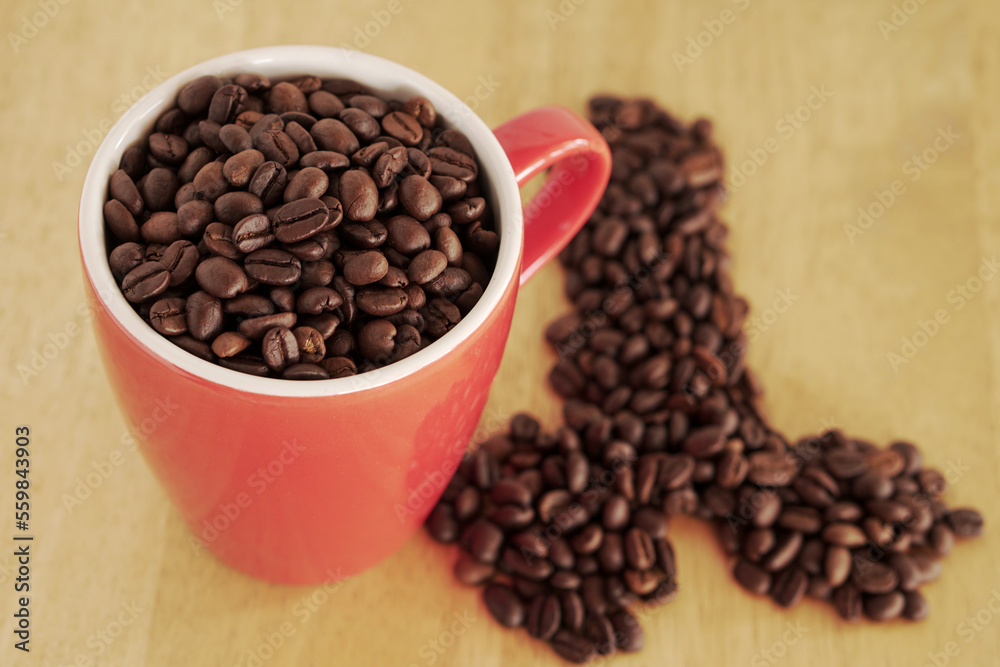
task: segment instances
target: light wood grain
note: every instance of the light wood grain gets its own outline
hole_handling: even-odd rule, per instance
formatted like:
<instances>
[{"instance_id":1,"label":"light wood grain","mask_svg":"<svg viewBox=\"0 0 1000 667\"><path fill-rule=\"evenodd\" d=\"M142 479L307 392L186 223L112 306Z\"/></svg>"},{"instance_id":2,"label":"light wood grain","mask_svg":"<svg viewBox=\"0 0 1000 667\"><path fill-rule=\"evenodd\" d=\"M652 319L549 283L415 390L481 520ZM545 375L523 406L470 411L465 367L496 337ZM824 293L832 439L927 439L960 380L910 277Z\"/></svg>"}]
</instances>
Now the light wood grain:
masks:
<instances>
[{"instance_id":1,"label":"light wood grain","mask_svg":"<svg viewBox=\"0 0 1000 667\"><path fill-rule=\"evenodd\" d=\"M881 443L903 437L921 444L929 464L961 470L947 496L952 503L982 507L989 523L981 541L957 546L938 582L925 588L933 613L925 623L847 626L815 602L786 613L737 589L706 526L690 520L673 524L683 589L673 604L646 614L646 651L616 660L618 665L925 665L932 659L969 667L995 664L1000 647L1000 593L998 506L1000 502L1000 279L991 280L959 310L947 295L1000 250L1000 18L989 0L900 2L918 10L884 39L878 21L891 20L893 2L605 2L600 0L447 2L400 0L403 9L366 44L355 36L389 2L246 2L66 3L16 51L9 38L45 4L34 0L0 2L0 91L0 283L3 287L0 400L4 449L13 443L13 426L28 423L34 431L34 554L32 578L32 653L27 657L12 649L13 549L0 549L0 665L244 665L273 632L288 634L264 665L480 665L559 664L547 648L490 621L475 591L455 585L450 570L454 554L419 534L388 562L331 590L277 587L249 579L190 549L185 529L139 455L124 445L125 429L99 365L92 333L78 310L83 299L74 218L94 135L114 120L151 72L167 75L222 52L276 43L352 45L414 66L463 97L473 95L480 76L500 84L477 108L490 125L547 102L579 108L597 91L651 95L685 118L710 115L732 167L774 137L779 147L733 195L727 207L736 285L761 316L781 289L797 297L790 309L761 330L749 356L765 383L771 417L794 438L835 424ZM554 427L560 407L543 380L553 359L540 338L543 325L564 307L559 268L547 267L521 294L506 357L487 408L496 416L530 408ZM894 371L886 357L940 308L951 318L909 363ZM906 192L852 244L843 228L897 178ZM948 127L960 136L916 182L904 169ZM0 542L12 535L12 452L0 457ZM674 60L726 8L733 19L681 72ZM122 462L82 503L67 510L63 498L113 455ZM833 92L789 137L776 124L806 101L813 85ZM22 380L17 369L63 331L68 340L38 375ZM83 163L59 177L53 167L79 144ZM805 629L793 645L782 644L789 623ZM942 655L951 641L959 651L956 657Z\"/></svg>"}]
</instances>

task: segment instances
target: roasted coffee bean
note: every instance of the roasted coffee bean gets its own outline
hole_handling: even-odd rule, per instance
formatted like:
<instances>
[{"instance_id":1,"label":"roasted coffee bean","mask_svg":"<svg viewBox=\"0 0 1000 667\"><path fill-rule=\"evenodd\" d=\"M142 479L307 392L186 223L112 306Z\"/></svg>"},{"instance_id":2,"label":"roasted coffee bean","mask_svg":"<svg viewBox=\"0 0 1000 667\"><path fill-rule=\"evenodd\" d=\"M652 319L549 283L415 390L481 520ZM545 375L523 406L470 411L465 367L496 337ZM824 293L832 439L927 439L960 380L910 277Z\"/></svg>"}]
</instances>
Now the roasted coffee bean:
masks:
<instances>
[{"instance_id":1,"label":"roasted coffee bean","mask_svg":"<svg viewBox=\"0 0 1000 667\"><path fill-rule=\"evenodd\" d=\"M297 321L297 315L292 312L281 312L277 313L245 319L238 325L238 332L253 340L260 340L265 334L269 330L276 327L293 328Z\"/></svg>"},{"instance_id":2,"label":"roasted coffee bean","mask_svg":"<svg viewBox=\"0 0 1000 667\"><path fill-rule=\"evenodd\" d=\"M824 563L824 571L828 582L830 586L835 588L841 586L847 579L850 574L852 563L852 557L850 552L847 548L837 545L829 545L826 551Z\"/></svg>"},{"instance_id":3,"label":"roasted coffee bean","mask_svg":"<svg viewBox=\"0 0 1000 667\"><path fill-rule=\"evenodd\" d=\"M625 537L624 544L627 560L630 566L637 570L646 570L653 566L655 559L653 541L649 534L641 528L635 527L628 530Z\"/></svg>"},{"instance_id":4,"label":"roasted coffee bean","mask_svg":"<svg viewBox=\"0 0 1000 667\"><path fill-rule=\"evenodd\" d=\"M487 608L493 617L502 625L509 628L521 627L524 623L525 617L525 611L523 603L512 589L505 585L494 583L485 587L483 595Z\"/></svg>"},{"instance_id":5,"label":"roasted coffee bean","mask_svg":"<svg viewBox=\"0 0 1000 667\"><path fill-rule=\"evenodd\" d=\"M122 290L127 299L133 303L140 303L151 300L166 291L170 284L170 273L159 261L148 261L139 264L125 275L122 281Z\"/></svg>"},{"instance_id":6,"label":"roasted coffee bean","mask_svg":"<svg viewBox=\"0 0 1000 667\"><path fill-rule=\"evenodd\" d=\"M925 599L919 591L914 590L904 593L904 606L902 612L902 616L908 620L917 621L922 620L928 616L929 608Z\"/></svg>"},{"instance_id":7,"label":"roasted coffee bean","mask_svg":"<svg viewBox=\"0 0 1000 667\"><path fill-rule=\"evenodd\" d=\"M360 286L375 283L385 278L389 270L389 264L383 253L374 250L360 253L349 258L344 264L343 273L346 280L353 285Z\"/></svg>"},{"instance_id":8,"label":"roasted coffee bean","mask_svg":"<svg viewBox=\"0 0 1000 667\"><path fill-rule=\"evenodd\" d=\"M115 279L119 282L133 269L145 261L145 250L143 246L137 243L131 242L127 242L115 247L110 254L109 259L109 264Z\"/></svg>"},{"instance_id":9,"label":"roasted coffee bean","mask_svg":"<svg viewBox=\"0 0 1000 667\"><path fill-rule=\"evenodd\" d=\"M243 254L236 246L233 239L233 227L219 222L213 222L207 226L202 237L202 244L206 250L213 255L215 255L236 261L243 259Z\"/></svg>"},{"instance_id":10,"label":"roasted coffee bean","mask_svg":"<svg viewBox=\"0 0 1000 667\"><path fill-rule=\"evenodd\" d=\"M437 279L448 267L447 257L441 252L437 250L425 250L412 259L408 267L406 273L408 279L417 285L425 285Z\"/></svg>"},{"instance_id":11,"label":"roasted coffee bean","mask_svg":"<svg viewBox=\"0 0 1000 667\"><path fill-rule=\"evenodd\" d=\"M170 287L176 287L185 283L193 276L199 260L199 253L194 244L184 240L177 240L169 245L163 252L159 261L170 274Z\"/></svg>"},{"instance_id":12,"label":"roasted coffee bean","mask_svg":"<svg viewBox=\"0 0 1000 667\"><path fill-rule=\"evenodd\" d=\"M177 223L180 233L185 236L192 237L200 236L213 220L214 214L214 207L212 203L204 200L195 200L182 205L177 212Z\"/></svg>"},{"instance_id":13,"label":"roasted coffee bean","mask_svg":"<svg viewBox=\"0 0 1000 667\"><path fill-rule=\"evenodd\" d=\"M733 571L733 575L737 582L748 591L756 595L764 595L768 593L771 587L771 574L748 560L739 559Z\"/></svg>"},{"instance_id":14,"label":"roasted coffee bean","mask_svg":"<svg viewBox=\"0 0 1000 667\"><path fill-rule=\"evenodd\" d=\"M440 192L423 177L418 175L413 175L405 177L400 184L399 195L400 202L408 214L419 221L425 221L440 211L443 202Z\"/></svg>"},{"instance_id":15,"label":"roasted coffee bean","mask_svg":"<svg viewBox=\"0 0 1000 667\"><path fill-rule=\"evenodd\" d=\"M274 113L280 114L291 111L300 112L307 112L309 107L305 96L300 88L289 82L281 82L274 85L270 90L266 96L266 102L268 107L274 111Z\"/></svg>"},{"instance_id":16,"label":"roasted coffee bean","mask_svg":"<svg viewBox=\"0 0 1000 667\"><path fill-rule=\"evenodd\" d=\"M577 633L564 629L559 629L551 639L552 648L562 659L575 664L583 664L588 662L595 656L596 650L595 643Z\"/></svg>"},{"instance_id":17,"label":"roasted coffee bean","mask_svg":"<svg viewBox=\"0 0 1000 667\"><path fill-rule=\"evenodd\" d=\"M343 206L344 214L348 219L360 222L372 220L377 212L378 200L378 193L376 185L370 176L363 172L355 170L349 170L341 175L339 182L339 198Z\"/></svg>"},{"instance_id":18,"label":"roasted coffee bean","mask_svg":"<svg viewBox=\"0 0 1000 667\"><path fill-rule=\"evenodd\" d=\"M233 84L228 84L220 87L216 90L211 98L207 111L208 119L221 125L233 122L242 109L247 99L247 91L241 87Z\"/></svg>"},{"instance_id":19,"label":"roasted coffee bean","mask_svg":"<svg viewBox=\"0 0 1000 667\"><path fill-rule=\"evenodd\" d=\"M774 576L771 589L771 596L779 606L789 608L797 605L805 594L809 581L808 575L800 568L793 566Z\"/></svg>"},{"instance_id":20,"label":"roasted coffee bean","mask_svg":"<svg viewBox=\"0 0 1000 667\"><path fill-rule=\"evenodd\" d=\"M299 350L296 338L290 329L282 327L275 327L265 333L261 345L263 360L272 371L279 372L288 366L299 363Z\"/></svg>"},{"instance_id":21,"label":"roasted coffee bean","mask_svg":"<svg viewBox=\"0 0 1000 667\"><path fill-rule=\"evenodd\" d=\"M209 120L203 120L198 123L198 137L204 145L210 148L214 152L220 154L226 153L228 149L222 141L220 135L222 124Z\"/></svg>"},{"instance_id":22,"label":"roasted coffee bean","mask_svg":"<svg viewBox=\"0 0 1000 667\"><path fill-rule=\"evenodd\" d=\"M349 128L360 141L366 143L371 142L377 138L381 133L381 128L378 121L363 109L353 107L345 109L338 114L338 118Z\"/></svg>"},{"instance_id":23,"label":"roasted coffee bean","mask_svg":"<svg viewBox=\"0 0 1000 667\"><path fill-rule=\"evenodd\" d=\"M834 591L832 599L836 610L840 617L850 622L854 622L860 619L862 611L862 600L860 592L852 583L848 582Z\"/></svg>"},{"instance_id":24,"label":"roasted coffee bean","mask_svg":"<svg viewBox=\"0 0 1000 667\"><path fill-rule=\"evenodd\" d=\"M633 652L641 650L644 644L644 637L642 629L637 620L632 614L625 610L620 610L613 612L610 616L610 620L614 629L617 648L626 652Z\"/></svg>"},{"instance_id":25,"label":"roasted coffee bean","mask_svg":"<svg viewBox=\"0 0 1000 667\"><path fill-rule=\"evenodd\" d=\"M822 530L822 535L823 539L832 544L850 548L858 547L866 544L867 538L862 529L855 525L848 523L838 522L829 524Z\"/></svg>"},{"instance_id":26,"label":"roasted coffee bean","mask_svg":"<svg viewBox=\"0 0 1000 667\"><path fill-rule=\"evenodd\" d=\"M423 137L423 129L417 119L412 115L403 111L395 111L385 115L382 119L381 124L385 134L396 139L406 146L414 146L418 144Z\"/></svg>"},{"instance_id":27,"label":"roasted coffee bean","mask_svg":"<svg viewBox=\"0 0 1000 667\"><path fill-rule=\"evenodd\" d=\"M269 160L262 163L254 172L249 182L248 187L249 192L257 197L267 206L272 206L282 201L284 191L287 186L288 178L286 168L277 162Z\"/></svg>"},{"instance_id":28,"label":"roasted coffee bean","mask_svg":"<svg viewBox=\"0 0 1000 667\"><path fill-rule=\"evenodd\" d=\"M270 245L275 239L270 220L263 213L254 213L243 218L235 224L232 233L232 243L242 253L248 254Z\"/></svg>"},{"instance_id":29,"label":"roasted coffee bean","mask_svg":"<svg viewBox=\"0 0 1000 667\"><path fill-rule=\"evenodd\" d=\"M495 573L495 568L490 563L483 563L477 560L467 553L462 552L454 565L454 571L456 578L459 582L469 586L476 586L484 584L492 578Z\"/></svg>"},{"instance_id":30,"label":"roasted coffee bean","mask_svg":"<svg viewBox=\"0 0 1000 667\"><path fill-rule=\"evenodd\" d=\"M431 162L433 174L450 177L469 183L475 181L478 175L478 167L473 157L467 153L459 151L447 146L438 146L428 150L427 154Z\"/></svg>"},{"instance_id":31,"label":"roasted coffee bean","mask_svg":"<svg viewBox=\"0 0 1000 667\"><path fill-rule=\"evenodd\" d=\"M229 185L224 176L224 164L217 161L213 161L202 167L195 176L192 182L198 199L210 202L214 202L220 196L229 190Z\"/></svg>"},{"instance_id":32,"label":"roasted coffee bean","mask_svg":"<svg viewBox=\"0 0 1000 667\"><path fill-rule=\"evenodd\" d=\"M802 534L797 532L787 532L777 537L774 548L761 560L761 566L772 573L783 569L797 557L802 545Z\"/></svg>"},{"instance_id":33,"label":"roasted coffee bean","mask_svg":"<svg viewBox=\"0 0 1000 667\"><path fill-rule=\"evenodd\" d=\"M298 294L294 302L294 309L301 314L318 315L335 311L342 305L343 300L340 294L335 290L325 286L318 286L309 288Z\"/></svg>"},{"instance_id":34,"label":"roasted coffee bean","mask_svg":"<svg viewBox=\"0 0 1000 667\"><path fill-rule=\"evenodd\" d=\"M382 188L388 187L390 183L394 181L395 177L401 173L408 163L407 151L404 147L400 146L395 148L387 148L387 150L380 154L372 169L372 177L377 187Z\"/></svg>"},{"instance_id":35,"label":"roasted coffee bean","mask_svg":"<svg viewBox=\"0 0 1000 667\"><path fill-rule=\"evenodd\" d=\"M236 123L225 125L219 129L219 139L228 151L230 153L234 154L253 149L253 143L248 131Z\"/></svg>"},{"instance_id":36,"label":"roasted coffee bean","mask_svg":"<svg viewBox=\"0 0 1000 667\"><path fill-rule=\"evenodd\" d=\"M182 111L190 116L196 116L206 111L210 104L216 91L223 86L222 80L212 75L206 75L187 83L178 93L176 100L177 105Z\"/></svg>"},{"instance_id":37,"label":"roasted coffee bean","mask_svg":"<svg viewBox=\"0 0 1000 667\"><path fill-rule=\"evenodd\" d=\"M286 251L274 249L263 249L254 252L245 259L244 265L250 278L266 285L282 286L292 284L298 280L301 270L301 265L298 259Z\"/></svg>"},{"instance_id":38,"label":"roasted coffee bean","mask_svg":"<svg viewBox=\"0 0 1000 667\"><path fill-rule=\"evenodd\" d=\"M324 171L318 168L307 166L300 170L292 177L284 191L283 198L286 203L301 199L318 199L325 194L329 186L329 179Z\"/></svg>"},{"instance_id":39,"label":"roasted coffee bean","mask_svg":"<svg viewBox=\"0 0 1000 667\"><path fill-rule=\"evenodd\" d=\"M140 240L140 229L134 218L122 202L115 199L111 199L106 202L104 206L104 219L108 228L115 237L121 241L127 241L134 242Z\"/></svg>"},{"instance_id":40,"label":"roasted coffee bean","mask_svg":"<svg viewBox=\"0 0 1000 667\"><path fill-rule=\"evenodd\" d=\"M310 129L310 133L319 149L332 151L346 155L352 155L361 147L356 135L342 121L331 118L324 118L315 123Z\"/></svg>"},{"instance_id":41,"label":"roasted coffee bean","mask_svg":"<svg viewBox=\"0 0 1000 667\"><path fill-rule=\"evenodd\" d=\"M754 452L749 458L750 468L747 478L754 483L766 486L786 486L791 483L797 471L798 465L795 459L791 454L782 452L762 452Z\"/></svg>"},{"instance_id":42,"label":"roasted coffee bean","mask_svg":"<svg viewBox=\"0 0 1000 667\"><path fill-rule=\"evenodd\" d=\"M406 256L414 256L431 247L431 236L424 226L411 217L401 215L390 218L385 224L387 232L387 245Z\"/></svg>"},{"instance_id":43,"label":"roasted coffee bean","mask_svg":"<svg viewBox=\"0 0 1000 667\"><path fill-rule=\"evenodd\" d=\"M300 362L304 364L316 364L324 358L326 353L325 341L320 332L313 328L308 326L301 326L291 330L294 336L298 345ZM307 370L310 372L316 372L310 369L300 369L304 374Z\"/></svg>"},{"instance_id":44,"label":"roasted coffee bean","mask_svg":"<svg viewBox=\"0 0 1000 667\"><path fill-rule=\"evenodd\" d=\"M207 292L218 298L231 298L245 291L249 286L248 276L239 265L227 258L218 256L205 259L196 268L195 277L200 287Z\"/></svg>"},{"instance_id":45,"label":"roasted coffee bean","mask_svg":"<svg viewBox=\"0 0 1000 667\"><path fill-rule=\"evenodd\" d=\"M220 358L227 358L232 357L247 349L251 343L250 339L235 331L227 331L218 335L213 341L211 347L213 352Z\"/></svg>"},{"instance_id":46,"label":"roasted coffee bean","mask_svg":"<svg viewBox=\"0 0 1000 667\"><path fill-rule=\"evenodd\" d=\"M187 332L187 326L185 313L186 301L182 298L165 298L157 301L150 307L149 320L153 328L163 335L172 336L183 334Z\"/></svg>"},{"instance_id":47,"label":"roasted coffee bean","mask_svg":"<svg viewBox=\"0 0 1000 667\"><path fill-rule=\"evenodd\" d=\"M355 299L358 308L363 312L376 317L387 317L403 310L407 305L407 295L401 288L364 287L357 291Z\"/></svg>"},{"instance_id":48,"label":"roasted coffee bean","mask_svg":"<svg viewBox=\"0 0 1000 667\"><path fill-rule=\"evenodd\" d=\"M317 150L301 156L299 163L303 168L317 168L321 170L325 173L345 168L350 165L349 157L333 151L323 151Z\"/></svg>"},{"instance_id":49,"label":"roasted coffee bean","mask_svg":"<svg viewBox=\"0 0 1000 667\"><path fill-rule=\"evenodd\" d=\"M175 197L180 187L180 179L173 170L162 167L158 167L151 170L140 181L140 191L146 208L150 211L167 211L175 207Z\"/></svg>"},{"instance_id":50,"label":"roasted coffee bean","mask_svg":"<svg viewBox=\"0 0 1000 667\"><path fill-rule=\"evenodd\" d=\"M898 576L892 568L881 562L865 560L861 560L852 567L852 581L862 592L878 594L890 592L895 589L899 581Z\"/></svg>"},{"instance_id":51,"label":"roasted coffee bean","mask_svg":"<svg viewBox=\"0 0 1000 667\"><path fill-rule=\"evenodd\" d=\"M472 285L473 279L470 273L464 269L451 267L447 267L435 277L421 285L428 295L436 297L453 298L458 296Z\"/></svg>"},{"instance_id":52,"label":"roasted coffee bean","mask_svg":"<svg viewBox=\"0 0 1000 667\"><path fill-rule=\"evenodd\" d=\"M326 370L317 364L299 362L301 363L292 364L284 368L282 372L282 378L292 380L297 380L304 381L329 379L329 375Z\"/></svg>"},{"instance_id":53,"label":"roasted coffee bean","mask_svg":"<svg viewBox=\"0 0 1000 667\"><path fill-rule=\"evenodd\" d=\"M184 334L167 338L173 343L187 352L203 360L213 362L216 360L209 344L203 341L199 341L187 335L182 335ZM263 374L267 375L267 370L264 366ZM251 373L251 370L246 371Z\"/></svg>"},{"instance_id":54,"label":"roasted coffee bean","mask_svg":"<svg viewBox=\"0 0 1000 667\"><path fill-rule=\"evenodd\" d=\"M186 326L191 336L197 340L204 341L211 341L222 332L224 314L220 299L205 291L196 291L187 298L185 307L186 315Z\"/></svg>"},{"instance_id":55,"label":"roasted coffee bean","mask_svg":"<svg viewBox=\"0 0 1000 667\"><path fill-rule=\"evenodd\" d=\"M552 638L559 629L562 623L562 609L559 599L554 595L538 595L530 603L527 610L526 628L529 634L533 637L545 640Z\"/></svg>"},{"instance_id":56,"label":"roasted coffee bean","mask_svg":"<svg viewBox=\"0 0 1000 667\"><path fill-rule=\"evenodd\" d=\"M143 212L144 206L144 201L138 189L132 179L122 168L112 174L109 181L109 190L111 198L121 203L124 207L133 217L138 216Z\"/></svg>"},{"instance_id":57,"label":"roasted coffee bean","mask_svg":"<svg viewBox=\"0 0 1000 667\"><path fill-rule=\"evenodd\" d=\"M262 133L255 138L253 146L262 153L266 160L274 162L286 169L290 168L298 162L300 155L298 147L294 140L285 132L281 130L272 130Z\"/></svg>"},{"instance_id":58,"label":"roasted coffee bean","mask_svg":"<svg viewBox=\"0 0 1000 667\"><path fill-rule=\"evenodd\" d=\"M903 612L906 602L904 594L898 591L893 591L888 593L868 596L863 600L863 607L865 615L870 619L876 621L888 621L898 618Z\"/></svg>"},{"instance_id":59,"label":"roasted coffee bean","mask_svg":"<svg viewBox=\"0 0 1000 667\"><path fill-rule=\"evenodd\" d=\"M323 230L327 224L329 209L322 200L314 198L297 199L284 205L275 213L273 224L274 234L278 241L285 243L293 243L311 237Z\"/></svg>"},{"instance_id":60,"label":"roasted coffee bean","mask_svg":"<svg viewBox=\"0 0 1000 667\"><path fill-rule=\"evenodd\" d=\"M358 346L361 353L366 359L377 362L387 360L392 352L397 329L391 322L383 319L375 319L363 326L358 335Z\"/></svg>"},{"instance_id":61,"label":"roasted coffee bean","mask_svg":"<svg viewBox=\"0 0 1000 667\"><path fill-rule=\"evenodd\" d=\"M960 538L968 538L977 537L981 534L983 525L983 519L981 514L977 510L964 508L950 511L946 516L946 521L956 536Z\"/></svg>"}]
</instances>

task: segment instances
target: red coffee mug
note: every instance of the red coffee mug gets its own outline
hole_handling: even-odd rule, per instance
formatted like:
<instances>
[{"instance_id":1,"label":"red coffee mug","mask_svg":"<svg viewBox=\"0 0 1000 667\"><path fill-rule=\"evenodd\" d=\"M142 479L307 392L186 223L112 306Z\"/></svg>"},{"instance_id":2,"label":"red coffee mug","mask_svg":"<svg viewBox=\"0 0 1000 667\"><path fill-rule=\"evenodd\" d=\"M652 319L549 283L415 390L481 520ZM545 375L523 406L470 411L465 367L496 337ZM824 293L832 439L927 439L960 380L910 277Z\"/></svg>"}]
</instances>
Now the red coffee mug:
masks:
<instances>
[{"instance_id":1,"label":"red coffee mug","mask_svg":"<svg viewBox=\"0 0 1000 667\"><path fill-rule=\"evenodd\" d=\"M399 64L363 53L319 46L281 46L234 53L196 65L153 89L118 121L96 153L84 186L79 217L80 248L98 345L115 394L129 424L145 434L139 448L192 531L192 545L206 548L229 565L257 577L286 584L313 584L358 573L393 553L419 528L456 469L480 417L505 346L518 287L567 243L595 208L610 175L609 146L589 123L564 108L546 107L524 114L492 132L468 106L435 82ZM352 78L396 99L421 94L434 104L445 125L463 130L478 154L482 184L495 211L501 241L496 269L477 306L451 331L426 348L401 361L355 377L306 382L254 377L199 360L162 337L135 313L121 293L108 267L102 212L108 181L126 147L143 137L183 84L204 74L229 75L255 71L271 77L311 74ZM551 166L548 180L523 214L518 186Z\"/></svg>"}]
</instances>

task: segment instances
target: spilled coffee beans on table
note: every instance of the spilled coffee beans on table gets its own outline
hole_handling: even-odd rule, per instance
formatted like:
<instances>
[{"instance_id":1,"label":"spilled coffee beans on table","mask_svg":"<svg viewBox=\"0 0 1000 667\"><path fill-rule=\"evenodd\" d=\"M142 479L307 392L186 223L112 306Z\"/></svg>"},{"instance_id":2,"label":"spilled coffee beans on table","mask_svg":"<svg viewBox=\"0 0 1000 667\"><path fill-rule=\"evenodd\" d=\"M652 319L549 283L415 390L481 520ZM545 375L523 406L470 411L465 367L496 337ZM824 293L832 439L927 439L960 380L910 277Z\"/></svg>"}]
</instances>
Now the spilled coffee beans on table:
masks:
<instances>
[{"instance_id":1,"label":"spilled coffee beans on table","mask_svg":"<svg viewBox=\"0 0 1000 667\"><path fill-rule=\"evenodd\" d=\"M762 391L745 365L747 303L734 292L725 245L727 229L715 212L723 200L723 161L705 119L687 127L649 101L599 97L590 101L590 119L609 141L613 157L612 179L594 215L561 255L573 311L550 324L545 334L560 358L550 374L551 385L564 399L564 426L546 435L528 414L513 417L508 433L495 436L466 457L425 524L434 539L461 547L454 574L463 584L481 586L487 610L505 627L522 627L568 661L582 663L596 656L641 649L644 635L635 614L641 605L668 602L678 590L677 564L668 534L668 517L685 513L713 522L737 583L751 593L791 608L807 596L827 602L845 620L923 619L929 612L919 586L936 578L956 539L979 536L983 517L973 509L950 509L941 499L947 483L938 471L923 466L919 450L904 441L882 447L832 431L791 443L767 422L760 407Z\"/></svg>"},{"instance_id":2,"label":"spilled coffee beans on table","mask_svg":"<svg viewBox=\"0 0 1000 667\"><path fill-rule=\"evenodd\" d=\"M186 84L143 141L125 151L118 170L110 177L105 213L110 267L126 298L154 329L191 354L234 370L262 376L309 380L350 376L405 358L449 332L478 301L494 269L499 241L478 177L480 169L470 142L461 132L440 126L435 108L426 98L384 99L354 80L305 76L276 82L248 72L231 78L205 76Z\"/></svg>"}]
</instances>

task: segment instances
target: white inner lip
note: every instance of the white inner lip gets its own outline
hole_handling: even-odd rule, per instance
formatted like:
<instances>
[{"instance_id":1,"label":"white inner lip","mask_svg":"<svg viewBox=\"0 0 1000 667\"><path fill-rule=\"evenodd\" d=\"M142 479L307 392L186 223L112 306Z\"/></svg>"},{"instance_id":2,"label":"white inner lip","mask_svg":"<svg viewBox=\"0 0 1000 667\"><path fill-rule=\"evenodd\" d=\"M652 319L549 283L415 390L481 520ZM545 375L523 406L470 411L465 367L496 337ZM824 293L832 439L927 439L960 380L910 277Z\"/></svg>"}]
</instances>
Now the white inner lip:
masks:
<instances>
[{"instance_id":1,"label":"white inner lip","mask_svg":"<svg viewBox=\"0 0 1000 667\"><path fill-rule=\"evenodd\" d=\"M206 61L175 75L148 93L120 118L96 152L84 183L79 214L79 232L84 268L113 319L153 355L187 373L219 385L262 395L307 397L347 394L387 384L413 373L451 352L487 320L515 275L521 251L523 232L520 196L512 168L494 134L476 114L455 95L428 78L397 63L359 52L324 46L278 46L241 51ZM479 302L449 333L411 356L380 369L346 378L312 381L297 381L259 377L230 370L189 354L158 333L131 308L111 274L104 241L103 209L108 179L117 168L122 152L147 133L158 115L172 105L177 91L186 83L204 74L232 75L242 72L255 72L274 77L308 74L354 78L384 95L402 99L419 93L433 102L445 126L462 130L474 146L480 165L480 180L497 215L501 240L496 269Z\"/></svg>"}]
</instances>

